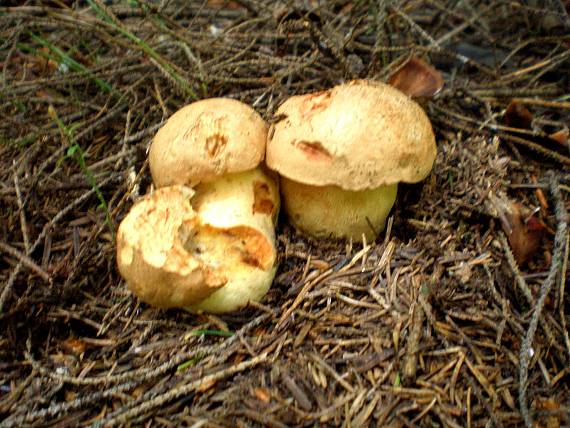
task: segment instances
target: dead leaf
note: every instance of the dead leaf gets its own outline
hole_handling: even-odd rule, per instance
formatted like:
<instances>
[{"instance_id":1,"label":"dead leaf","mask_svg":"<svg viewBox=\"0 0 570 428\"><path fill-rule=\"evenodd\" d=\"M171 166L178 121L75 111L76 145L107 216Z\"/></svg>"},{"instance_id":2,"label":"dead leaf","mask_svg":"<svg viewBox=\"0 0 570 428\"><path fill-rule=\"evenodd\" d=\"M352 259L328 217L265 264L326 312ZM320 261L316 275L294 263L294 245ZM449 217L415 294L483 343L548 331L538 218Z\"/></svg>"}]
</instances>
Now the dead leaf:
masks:
<instances>
[{"instance_id":1,"label":"dead leaf","mask_svg":"<svg viewBox=\"0 0 570 428\"><path fill-rule=\"evenodd\" d=\"M205 392L212 388L212 387L216 385L217 381L213 379L209 380L208 380L201 383L197 390L199 391L197 392Z\"/></svg>"},{"instance_id":2,"label":"dead leaf","mask_svg":"<svg viewBox=\"0 0 570 428\"><path fill-rule=\"evenodd\" d=\"M505 112L504 119L506 125L513 128L526 129L530 129L533 118L532 113L523 105L515 101L511 101L508 106Z\"/></svg>"},{"instance_id":3,"label":"dead leaf","mask_svg":"<svg viewBox=\"0 0 570 428\"><path fill-rule=\"evenodd\" d=\"M66 351L75 355L80 355L86 351L87 345L85 341L78 339L70 337L61 343L61 347Z\"/></svg>"},{"instance_id":4,"label":"dead leaf","mask_svg":"<svg viewBox=\"0 0 570 428\"><path fill-rule=\"evenodd\" d=\"M412 97L430 97L435 95L443 88L444 82L442 75L433 67L417 57L412 56L388 79L387 83Z\"/></svg>"},{"instance_id":5,"label":"dead leaf","mask_svg":"<svg viewBox=\"0 0 570 428\"><path fill-rule=\"evenodd\" d=\"M145 385L140 385L134 389L131 394L134 399L139 399L148 389L149 388Z\"/></svg>"},{"instance_id":6,"label":"dead leaf","mask_svg":"<svg viewBox=\"0 0 570 428\"><path fill-rule=\"evenodd\" d=\"M569 148L569 130L570 129L567 128L560 130L549 135L548 138L558 143L565 148Z\"/></svg>"},{"instance_id":7,"label":"dead leaf","mask_svg":"<svg viewBox=\"0 0 570 428\"><path fill-rule=\"evenodd\" d=\"M207 2L207 6L213 9L220 10L226 9L227 10L245 10L244 6L235 1L229 0L208 0Z\"/></svg>"},{"instance_id":8,"label":"dead leaf","mask_svg":"<svg viewBox=\"0 0 570 428\"><path fill-rule=\"evenodd\" d=\"M75 400L77 398L78 394L77 392L73 391L66 390L64 394L65 401L68 402Z\"/></svg>"},{"instance_id":9,"label":"dead leaf","mask_svg":"<svg viewBox=\"0 0 570 428\"><path fill-rule=\"evenodd\" d=\"M536 410L539 412L546 412L547 414L545 418L546 428L560 428L560 415L555 413L560 410L560 404L553 399L545 399L537 397L535 404ZM555 414L548 414L549 411Z\"/></svg>"},{"instance_id":10,"label":"dead leaf","mask_svg":"<svg viewBox=\"0 0 570 428\"><path fill-rule=\"evenodd\" d=\"M254 388L253 392L256 398L257 398L265 404L269 404L271 397L269 390L267 388L257 387L255 388Z\"/></svg>"},{"instance_id":11,"label":"dead leaf","mask_svg":"<svg viewBox=\"0 0 570 428\"><path fill-rule=\"evenodd\" d=\"M517 263L521 266L529 260L538 249L545 230L545 224L535 214L521 204L510 202L507 210L504 214L509 223L507 226L503 224L503 228L507 236L514 257Z\"/></svg>"}]
</instances>

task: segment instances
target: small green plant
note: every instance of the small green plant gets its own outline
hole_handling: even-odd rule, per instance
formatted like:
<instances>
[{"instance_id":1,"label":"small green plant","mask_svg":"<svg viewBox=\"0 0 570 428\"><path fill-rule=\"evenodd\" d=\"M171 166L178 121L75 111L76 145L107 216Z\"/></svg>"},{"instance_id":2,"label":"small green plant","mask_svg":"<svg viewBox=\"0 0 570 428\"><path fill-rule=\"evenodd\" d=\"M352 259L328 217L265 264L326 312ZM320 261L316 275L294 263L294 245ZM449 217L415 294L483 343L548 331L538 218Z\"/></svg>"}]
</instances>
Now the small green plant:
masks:
<instances>
[{"instance_id":1,"label":"small green plant","mask_svg":"<svg viewBox=\"0 0 570 428\"><path fill-rule=\"evenodd\" d=\"M396 374L396 377L394 381L394 386L396 387L400 387L402 386L401 381L400 373L398 371Z\"/></svg>"},{"instance_id":2,"label":"small green plant","mask_svg":"<svg viewBox=\"0 0 570 428\"><path fill-rule=\"evenodd\" d=\"M43 46L48 48L49 52L40 51L23 43L17 45L20 50L32 53L53 61L68 68L73 71L81 73L88 77L102 90L107 93L113 93L116 95L121 95L111 84L95 76L92 71L76 61L59 48L49 41L32 33L29 34L31 38Z\"/></svg>"},{"instance_id":3,"label":"small green plant","mask_svg":"<svg viewBox=\"0 0 570 428\"><path fill-rule=\"evenodd\" d=\"M177 372L179 373L184 371L191 367L193 367L205 357L206 356L201 354L177 366Z\"/></svg>"},{"instance_id":4,"label":"small green plant","mask_svg":"<svg viewBox=\"0 0 570 428\"><path fill-rule=\"evenodd\" d=\"M85 159L85 153L75 139L73 129L72 127L67 127L58 116L54 108L50 105L48 109L48 114L57 125L63 136L68 142L70 144L66 152L64 159L72 159L78 164L85 179L95 192L99 201L98 210L104 211L105 215L105 223L114 238L115 233L107 203L100 189L92 172L87 166Z\"/></svg>"}]
</instances>

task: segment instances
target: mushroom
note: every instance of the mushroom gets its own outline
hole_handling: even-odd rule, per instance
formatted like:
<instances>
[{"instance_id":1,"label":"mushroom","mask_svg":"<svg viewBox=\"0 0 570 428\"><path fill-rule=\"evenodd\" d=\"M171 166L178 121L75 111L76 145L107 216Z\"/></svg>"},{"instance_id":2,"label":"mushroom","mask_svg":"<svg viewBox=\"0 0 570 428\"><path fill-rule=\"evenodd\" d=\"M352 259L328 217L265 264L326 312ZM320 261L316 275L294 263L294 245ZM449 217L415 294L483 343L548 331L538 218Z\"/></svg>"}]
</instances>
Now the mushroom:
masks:
<instances>
[{"instance_id":1,"label":"mushroom","mask_svg":"<svg viewBox=\"0 0 570 428\"><path fill-rule=\"evenodd\" d=\"M150 147L149 162L153 182L157 188L178 184L192 187L196 192L195 199L216 188L215 193L236 202L231 209L228 204L224 207L235 213L238 206L245 210L238 215L244 219L253 212L248 204L238 200L238 195L250 195L260 191L259 182L273 183L273 176L259 165L264 158L268 126L263 119L249 106L237 100L226 98L212 98L195 102L186 106L174 113L157 133ZM246 176L250 179L251 192L240 192L235 194L221 190L235 179L233 177L242 177L235 180L243 182ZM272 202L271 215L266 219L271 219L275 225L279 207L278 194ZM253 174L239 176L248 171Z\"/></svg>"},{"instance_id":2,"label":"mushroom","mask_svg":"<svg viewBox=\"0 0 570 428\"><path fill-rule=\"evenodd\" d=\"M135 206L140 214L125 218L118 253L120 270L132 291L144 301L157 306L180 307L217 313L234 311L244 306L251 300L260 300L268 290L275 274L276 254L274 228L279 209L279 194L277 182L270 173L258 166L264 156L267 131L267 126L261 117L250 107L236 100L221 98L214 98L195 102L174 113L156 135L150 149L149 160L152 177L157 189L154 194ZM163 263L156 264L145 255L144 246L156 241L161 242L156 248L168 248ZM195 279L189 283L187 269L182 273L172 271L168 257L176 257L179 265L191 264ZM161 272L147 276L146 264ZM138 257L122 257L126 253L143 254ZM131 265L140 270L141 274L133 273ZM135 230L145 230L144 237ZM137 223L144 223L147 227L137 227ZM195 218L192 222L182 219Z\"/></svg>"},{"instance_id":3,"label":"mushroom","mask_svg":"<svg viewBox=\"0 0 570 428\"><path fill-rule=\"evenodd\" d=\"M276 251L272 217L276 211L278 192L276 185L261 172L245 172L226 182L218 181L210 192L204 193L195 201L196 209L190 203L196 194L191 188L181 185L163 187L139 200L120 224L117 236L117 258L119 270L132 292L145 302L160 307L181 307L218 313L234 311L244 306L251 300L260 300L268 290L275 274ZM252 212L250 216L243 215L247 203ZM252 182L257 183L257 194L252 189ZM231 193L234 197L220 197ZM256 207L264 207L255 211Z\"/></svg>"},{"instance_id":4,"label":"mushroom","mask_svg":"<svg viewBox=\"0 0 570 428\"><path fill-rule=\"evenodd\" d=\"M269 132L266 153L267 165L280 174L283 205L293 225L303 232L316 238L329 237L360 240L364 234L368 240L375 239L378 233L384 229L387 217L395 200L398 182L418 182L428 176L436 156L435 139L429 119L420 106L404 94L385 84L368 81L353 81L325 91L288 98L278 109L275 116L284 118L274 124Z\"/></svg>"},{"instance_id":5,"label":"mushroom","mask_svg":"<svg viewBox=\"0 0 570 428\"><path fill-rule=\"evenodd\" d=\"M200 301L227 282L226 278L217 274L211 267L201 261L188 245L190 237L202 236L197 233L200 227L199 219L189 203L194 191L186 186L173 186L160 189L136 202L121 223L117 233L117 261L119 270L132 292L145 302L160 307L180 307Z\"/></svg>"}]
</instances>

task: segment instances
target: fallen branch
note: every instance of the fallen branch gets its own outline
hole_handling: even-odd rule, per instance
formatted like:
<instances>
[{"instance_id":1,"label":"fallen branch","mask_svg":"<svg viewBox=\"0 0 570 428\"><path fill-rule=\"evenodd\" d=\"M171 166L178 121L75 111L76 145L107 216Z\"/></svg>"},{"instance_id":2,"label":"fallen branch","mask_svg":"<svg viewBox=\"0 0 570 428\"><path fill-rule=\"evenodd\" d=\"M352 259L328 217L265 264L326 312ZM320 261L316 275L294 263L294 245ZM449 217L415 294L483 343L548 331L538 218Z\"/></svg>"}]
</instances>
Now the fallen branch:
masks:
<instances>
[{"instance_id":1,"label":"fallen branch","mask_svg":"<svg viewBox=\"0 0 570 428\"><path fill-rule=\"evenodd\" d=\"M521 346L519 360L520 360L519 371L519 403L521 412L526 426L529 428L533 428L533 422L530 415L527 401L526 390L532 345L539 320L543 310L545 301L563 264L563 257L565 244L567 236L567 214L559 187L558 178L553 172L549 172L549 190L555 202L555 215L557 223L557 227L555 236L552 260L548 275L541 285L540 291L528 329Z\"/></svg>"},{"instance_id":2,"label":"fallen branch","mask_svg":"<svg viewBox=\"0 0 570 428\"><path fill-rule=\"evenodd\" d=\"M268 354L264 353L256 357L225 369L220 370L210 375L206 376L157 396L145 402L139 404L127 410L124 407L117 411L112 413L106 418L96 422L92 425L94 428L102 426L109 427L128 424L128 422L154 408L159 407L179 397L187 395L204 385L210 384L260 364L267 360Z\"/></svg>"}]
</instances>

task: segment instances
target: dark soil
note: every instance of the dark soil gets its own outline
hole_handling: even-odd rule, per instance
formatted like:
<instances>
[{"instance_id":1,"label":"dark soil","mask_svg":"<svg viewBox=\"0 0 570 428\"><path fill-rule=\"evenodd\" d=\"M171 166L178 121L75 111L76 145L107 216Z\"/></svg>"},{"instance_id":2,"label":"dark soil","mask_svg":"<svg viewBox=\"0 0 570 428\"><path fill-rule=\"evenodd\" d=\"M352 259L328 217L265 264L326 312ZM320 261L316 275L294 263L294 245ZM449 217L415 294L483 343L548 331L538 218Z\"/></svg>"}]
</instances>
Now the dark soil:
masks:
<instances>
[{"instance_id":1,"label":"dark soil","mask_svg":"<svg viewBox=\"0 0 570 428\"><path fill-rule=\"evenodd\" d=\"M0 426L225 426L550 427L570 426L570 309L567 213L570 206L570 7L561 0L379 1L254 0L152 1L4 1L0 15ZM446 84L436 95L419 99L433 123L439 152L431 175L422 184L402 186L387 229L374 243L315 242L300 235L281 217L278 232L280 265L274 284L264 301L230 316L195 315L182 310L159 310L143 304L128 291L116 268L114 237L118 225L135 200L152 189L146 154L154 133L175 110L197 99L222 96L243 100L270 122L277 107L289 96L324 89L354 78L386 81L413 55L440 71Z\"/></svg>"}]
</instances>

